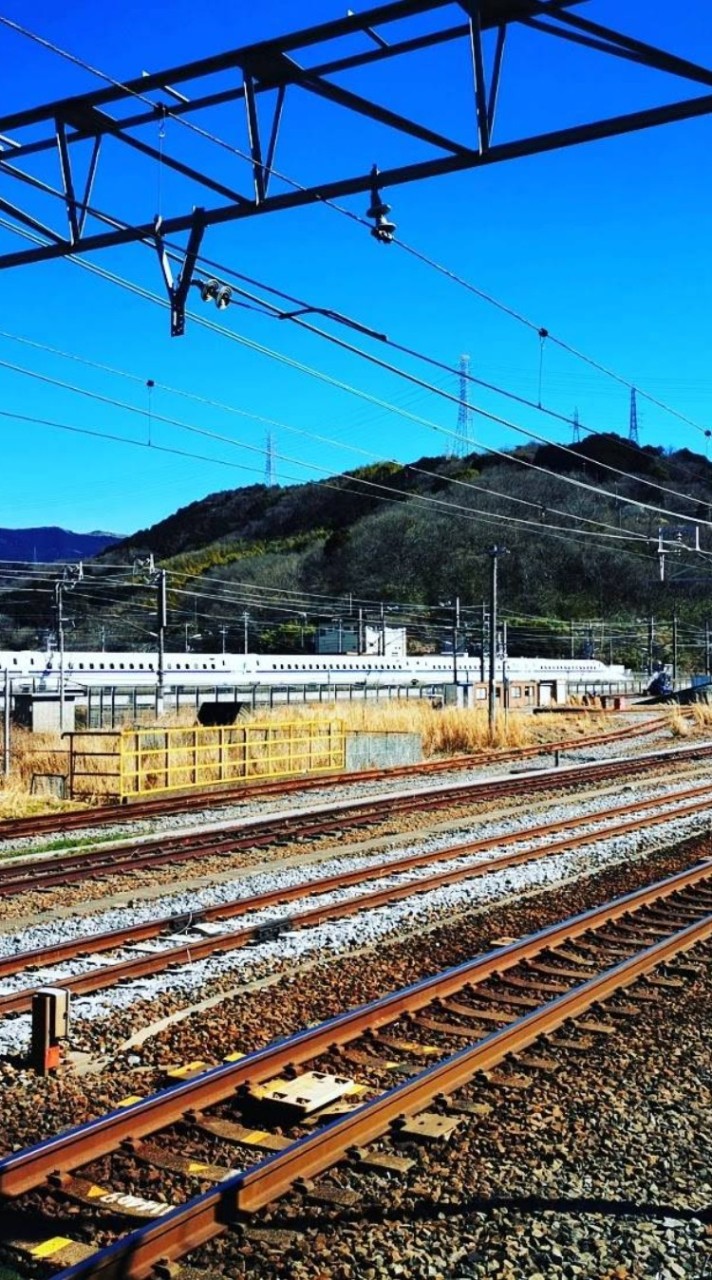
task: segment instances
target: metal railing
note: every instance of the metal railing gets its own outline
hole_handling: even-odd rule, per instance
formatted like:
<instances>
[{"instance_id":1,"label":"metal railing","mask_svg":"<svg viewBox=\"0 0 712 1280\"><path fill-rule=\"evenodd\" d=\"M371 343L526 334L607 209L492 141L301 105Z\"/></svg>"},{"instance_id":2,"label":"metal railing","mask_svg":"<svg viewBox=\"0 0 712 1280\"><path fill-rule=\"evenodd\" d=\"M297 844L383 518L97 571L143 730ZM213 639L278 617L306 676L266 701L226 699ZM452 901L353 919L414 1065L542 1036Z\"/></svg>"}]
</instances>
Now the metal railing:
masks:
<instances>
[{"instance_id":1,"label":"metal railing","mask_svg":"<svg viewBox=\"0 0 712 1280\"><path fill-rule=\"evenodd\" d=\"M177 790L197 789L243 779L247 781L337 771L345 768L346 739L342 721L295 720L269 724L263 723L214 727L125 728L121 730L76 732L69 734L70 790L71 796L118 797L121 801Z\"/></svg>"}]
</instances>

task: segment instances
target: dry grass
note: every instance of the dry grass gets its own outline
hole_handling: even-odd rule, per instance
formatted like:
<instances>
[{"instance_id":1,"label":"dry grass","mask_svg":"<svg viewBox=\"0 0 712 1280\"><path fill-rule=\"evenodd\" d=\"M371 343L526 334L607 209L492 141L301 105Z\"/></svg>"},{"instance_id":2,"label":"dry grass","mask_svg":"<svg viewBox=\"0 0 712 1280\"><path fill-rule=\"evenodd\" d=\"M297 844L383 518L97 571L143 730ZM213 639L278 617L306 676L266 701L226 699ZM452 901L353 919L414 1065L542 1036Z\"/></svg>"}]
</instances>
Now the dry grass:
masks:
<instances>
[{"instance_id":1,"label":"dry grass","mask_svg":"<svg viewBox=\"0 0 712 1280\"><path fill-rule=\"evenodd\" d=\"M256 741L244 755L242 767L231 776L264 776L266 757L272 756L276 772L300 772L302 747L290 746L287 722L306 728L304 721L316 721L324 730L328 722L340 722L347 731L419 733L425 757L517 748L594 735L612 729L611 719L589 706L576 716L534 715L517 711L499 715L491 736L486 709L434 708L428 701L414 699L388 702L335 702L278 707L270 713L260 710L239 720L236 730L270 726L272 745ZM20 729L12 729L12 776L0 785L0 817L16 817L79 805L48 794L31 794L33 775L68 775L68 752L58 735L30 733ZM676 708L670 715L669 730L673 737L688 737L694 729L712 726L712 705L695 704L687 718ZM185 743L177 742L179 774L172 785L193 781L185 775L190 765L190 743L193 725L187 726L185 713L165 715L156 729L185 730ZM98 777L119 767L110 759L83 757L80 767L95 775L86 782L97 802L107 798L112 789L111 779ZM158 759L147 760L141 789L166 785ZM219 781L215 751L207 748L204 760L207 775L198 782ZM326 752L321 763L319 746L315 743L311 755L313 765L329 768ZM112 751L113 737L97 739L100 750ZM162 750L159 732L155 745L160 757ZM136 726L145 734L148 726ZM303 738L299 727L295 735Z\"/></svg>"},{"instance_id":2,"label":"dry grass","mask_svg":"<svg viewBox=\"0 0 712 1280\"><path fill-rule=\"evenodd\" d=\"M693 730L693 726L690 720L678 707L670 712L668 723L671 735L676 738L685 738L690 736Z\"/></svg>"},{"instance_id":3,"label":"dry grass","mask_svg":"<svg viewBox=\"0 0 712 1280\"><path fill-rule=\"evenodd\" d=\"M705 702L696 702L691 705L692 718L694 725L699 728L709 728L712 724L712 704Z\"/></svg>"},{"instance_id":4,"label":"dry grass","mask_svg":"<svg viewBox=\"0 0 712 1280\"><path fill-rule=\"evenodd\" d=\"M68 753L58 734L34 734L20 728L12 728L12 768L10 776L2 779L0 790L0 816L5 818L29 816L56 808L61 809L68 806L59 796L45 793L32 794L33 777L36 777L36 784L41 784L41 775L67 776L68 770Z\"/></svg>"},{"instance_id":5,"label":"dry grass","mask_svg":"<svg viewBox=\"0 0 712 1280\"><path fill-rule=\"evenodd\" d=\"M511 711L506 718L501 714L497 717L494 734L490 735L487 711L483 709L435 708L425 700L406 700L371 704L363 702L320 704L277 708L271 713L274 719L340 719L348 731L419 733L422 738L424 756L429 757L446 754L477 752L488 749L510 749L595 733L599 724L610 730L610 722L603 717L582 713L580 717L566 719L565 726L557 715L534 716ZM264 714L255 713L255 719L264 719Z\"/></svg>"}]
</instances>

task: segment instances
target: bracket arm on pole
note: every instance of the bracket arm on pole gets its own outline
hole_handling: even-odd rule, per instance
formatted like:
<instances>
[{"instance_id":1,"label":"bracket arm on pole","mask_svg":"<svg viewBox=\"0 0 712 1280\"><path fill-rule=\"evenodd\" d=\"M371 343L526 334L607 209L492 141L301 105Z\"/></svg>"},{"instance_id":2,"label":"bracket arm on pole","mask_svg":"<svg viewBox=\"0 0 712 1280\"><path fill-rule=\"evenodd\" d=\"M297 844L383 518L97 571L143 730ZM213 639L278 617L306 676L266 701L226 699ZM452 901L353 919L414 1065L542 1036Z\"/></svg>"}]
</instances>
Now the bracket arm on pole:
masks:
<instances>
[{"instance_id":1,"label":"bracket arm on pole","mask_svg":"<svg viewBox=\"0 0 712 1280\"><path fill-rule=\"evenodd\" d=\"M204 208L196 208L193 213L188 241L182 268L177 283L173 278L169 258L161 231L162 219L157 216L154 226L154 237L158 258L171 307L171 337L183 336L185 329L185 306L205 228Z\"/></svg>"}]
</instances>

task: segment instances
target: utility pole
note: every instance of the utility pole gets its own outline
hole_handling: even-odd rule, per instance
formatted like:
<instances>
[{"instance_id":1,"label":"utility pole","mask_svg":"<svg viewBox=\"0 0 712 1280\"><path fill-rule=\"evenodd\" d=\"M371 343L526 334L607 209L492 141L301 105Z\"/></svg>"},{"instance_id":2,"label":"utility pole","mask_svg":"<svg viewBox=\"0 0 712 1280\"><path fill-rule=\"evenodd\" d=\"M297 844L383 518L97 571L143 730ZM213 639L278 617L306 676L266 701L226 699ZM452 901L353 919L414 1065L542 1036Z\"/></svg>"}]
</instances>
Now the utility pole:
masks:
<instances>
[{"instance_id":1,"label":"utility pole","mask_svg":"<svg viewBox=\"0 0 712 1280\"><path fill-rule=\"evenodd\" d=\"M360 655L364 653L364 615L363 608L359 606L358 615L358 642L357 640L358 654Z\"/></svg>"},{"instance_id":2,"label":"utility pole","mask_svg":"<svg viewBox=\"0 0 712 1280\"><path fill-rule=\"evenodd\" d=\"M485 683L485 652L486 630L486 605L483 600L481 607L480 642L480 683Z\"/></svg>"},{"instance_id":3,"label":"utility pole","mask_svg":"<svg viewBox=\"0 0 712 1280\"><path fill-rule=\"evenodd\" d=\"M673 677L673 681L676 681L678 676L678 623L677 610L673 610L672 625Z\"/></svg>"},{"instance_id":4,"label":"utility pole","mask_svg":"<svg viewBox=\"0 0 712 1280\"><path fill-rule=\"evenodd\" d=\"M5 669L4 676L4 699L3 722L3 772L5 777L10 776L10 726L11 704L11 678L9 670Z\"/></svg>"},{"instance_id":5,"label":"utility pole","mask_svg":"<svg viewBox=\"0 0 712 1280\"><path fill-rule=\"evenodd\" d=\"M385 608L382 602L380 607L381 635L381 653L385 658L386 652L386 633L385 612Z\"/></svg>"},{"instance_id":6,"label":"utility pole","mask_svg":"<svg viewBox=\"0 0 712 1280\"><path fill-rule=\"evenodd\" d=\"M507 669L508 646L507 623L505 619L502 624L502 703L506 725L508 721L509 697L509 685Z\"/></svg>"},{"instance_id":7,"label":"utility pole","mask_svg":"<svg viewBox=\"0 0 712 1280\"><path fill-rule=\"evenodd\" d=\"M244 636L244 653L247 654L249 650L249 613L246 609L243 614Z\"/></svg>"},{"instance_id":8,"label":"utility pole","mask_svg":"<svg viewBox=\"0 0 712 1280\"><path fill-rule=\"evenodd\" d=\"M487 550L491 560L490 593L490 621L489 644L489 669L488 676L489 680L488 715L490 735L493 735L496 721L496 687L497 617L497 563L500 555L507 554L507 549L494 545Z\"/></svg>"},{"instance_id":9,"label":"utility pole","mask_svg":"<svg viewBox=\"0 0 712 1280\"><path fill-rule=\"evenodd\" d=\"M226 651L226 636L228 628L226 624L223 624L218 628L222 638L222 653L224 654Z\"/></svg>"},{"instance_id":10,"label":"utility pole","mask_svg":"<svg viewBox=\"0 0 712 1280\"><path fill-rule=\"evenodd\" d=\"M711 671L710 656L710 623L708 618L705 622L705 674L709 679Z\"/></svg>"},{"instance_id":11,"label":"utility pole","mask_svg":"<svg viewBox=\"0 0 712 1280\"><path fill-rule=\"evenodd\" d=\"M653 672L655 629L655 620L652 614L648 617L648 674L652 676Z\"/></svg>"},{"instance_id":12,"label":"utility pole","mask_svg":"<svg viewBox=\"0 0 712 1280\"><path fill-rule=\"evenodd\" d=\"M453 683L457 688L458 682L458 672L457 657L458 643L460 624L460 599L458 595L455 599L454 605L452 641L453 645Z\"/></svg>"},{"instance_id":13,"label":"utility pole","mask_svg":"<svg viewBox=\"0 0 712 1280\"><path fill-rule=\"evenodd\" d=\"M64 626L63 603L63 583L61 579L55 583L55 605L57 634L59 649L59 725L60 735L64 730L64 689L65 685L64 676Z\"/></svg>"},{"instance_id":14,"label":"utility pole","mask_svg":"<svg viewBox=\"0 0 712 1280\"><path fill-rule=\"evenodd\" d=\"M55 584L55 599L56 621L59 649L59 724L60 734L64 732L65 684L64 657L64 635L65 619L63 611L63 593L65 589L72 589L83 577L83 565L81 561L76 566L65 566L62 577Z\"/></svg>"},{"instance_id":15,"label":"utility pole","mask_svg":"<svg viewBox=\"0 0 712 1280\"><path fill-rule=\"evenodd\" d=\"M157 672L156 711L157 715L162 715L164 710L165 643L165 631L167 624L167 602L166 569L159 569L156 578L157 599L156 606L157 638Z\"/></svg>"}]
</instances>

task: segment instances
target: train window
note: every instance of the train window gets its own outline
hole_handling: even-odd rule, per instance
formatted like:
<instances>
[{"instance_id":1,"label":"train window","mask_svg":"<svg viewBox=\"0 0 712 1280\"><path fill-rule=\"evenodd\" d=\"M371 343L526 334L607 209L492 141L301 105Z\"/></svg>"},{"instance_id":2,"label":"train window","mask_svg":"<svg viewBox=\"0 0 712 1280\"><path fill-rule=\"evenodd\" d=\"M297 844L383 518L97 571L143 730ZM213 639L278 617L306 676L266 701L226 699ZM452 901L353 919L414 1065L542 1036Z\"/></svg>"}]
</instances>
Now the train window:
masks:
<instances>
[{"instance_id":1,"label":"train window","mask_svg":"<svg viewBox=\"0 0 712 1280\"><path fill-rule=\"evenodd\" d=\"M530 697L532 693L532 689L531 686L525 686L525 695L526 697Z\"/></svg>"},{"instance_id":2,"label":"train window","mask_svg":"<svg viewBox=\"0 0 712 1280\"><path fill-rule=\"evenodd\" d=\"M476 698L480 700L484 700L486 696L487 690L483 687L478 687L476 690Z\"/></svg>"},{"instance_id":3,"label":"train window","mask_svg":"<svg viewBox=\"0 0 712 1280\"><path fill-rule=\"evenodd\" d=\"M520 686L510 686L511 696L514 698L520 698L522 693Z\"/></svg>"},{"instance_id":4,"label":"train window","mask_svg":"<svg viewBox=\"0 0 712 1280\"><path fill-rule=\"evenodd\" d=\"M15 657L13 660L13 665L18 665L18 659Z\"/></svg>"},{"instance_id":5,"label":"train window","mask_svg":"<svg viewBox=\"0 0 712 1280\"><path fill-rule=\"evenodd\" d=\"M88 664L90 670L94 670L95 666L95 665L93 662Z\"/></svg>"},{"instance_id":6,"label":"train window","mask_svg":"<svg viewBox=\"0 0 712 1280\"><path fill-rule=\"evenodd\" d=\"M133 670L134 668L134 663L132 662L128 664L129 669Z\"/></svg>"}]
</instances>

